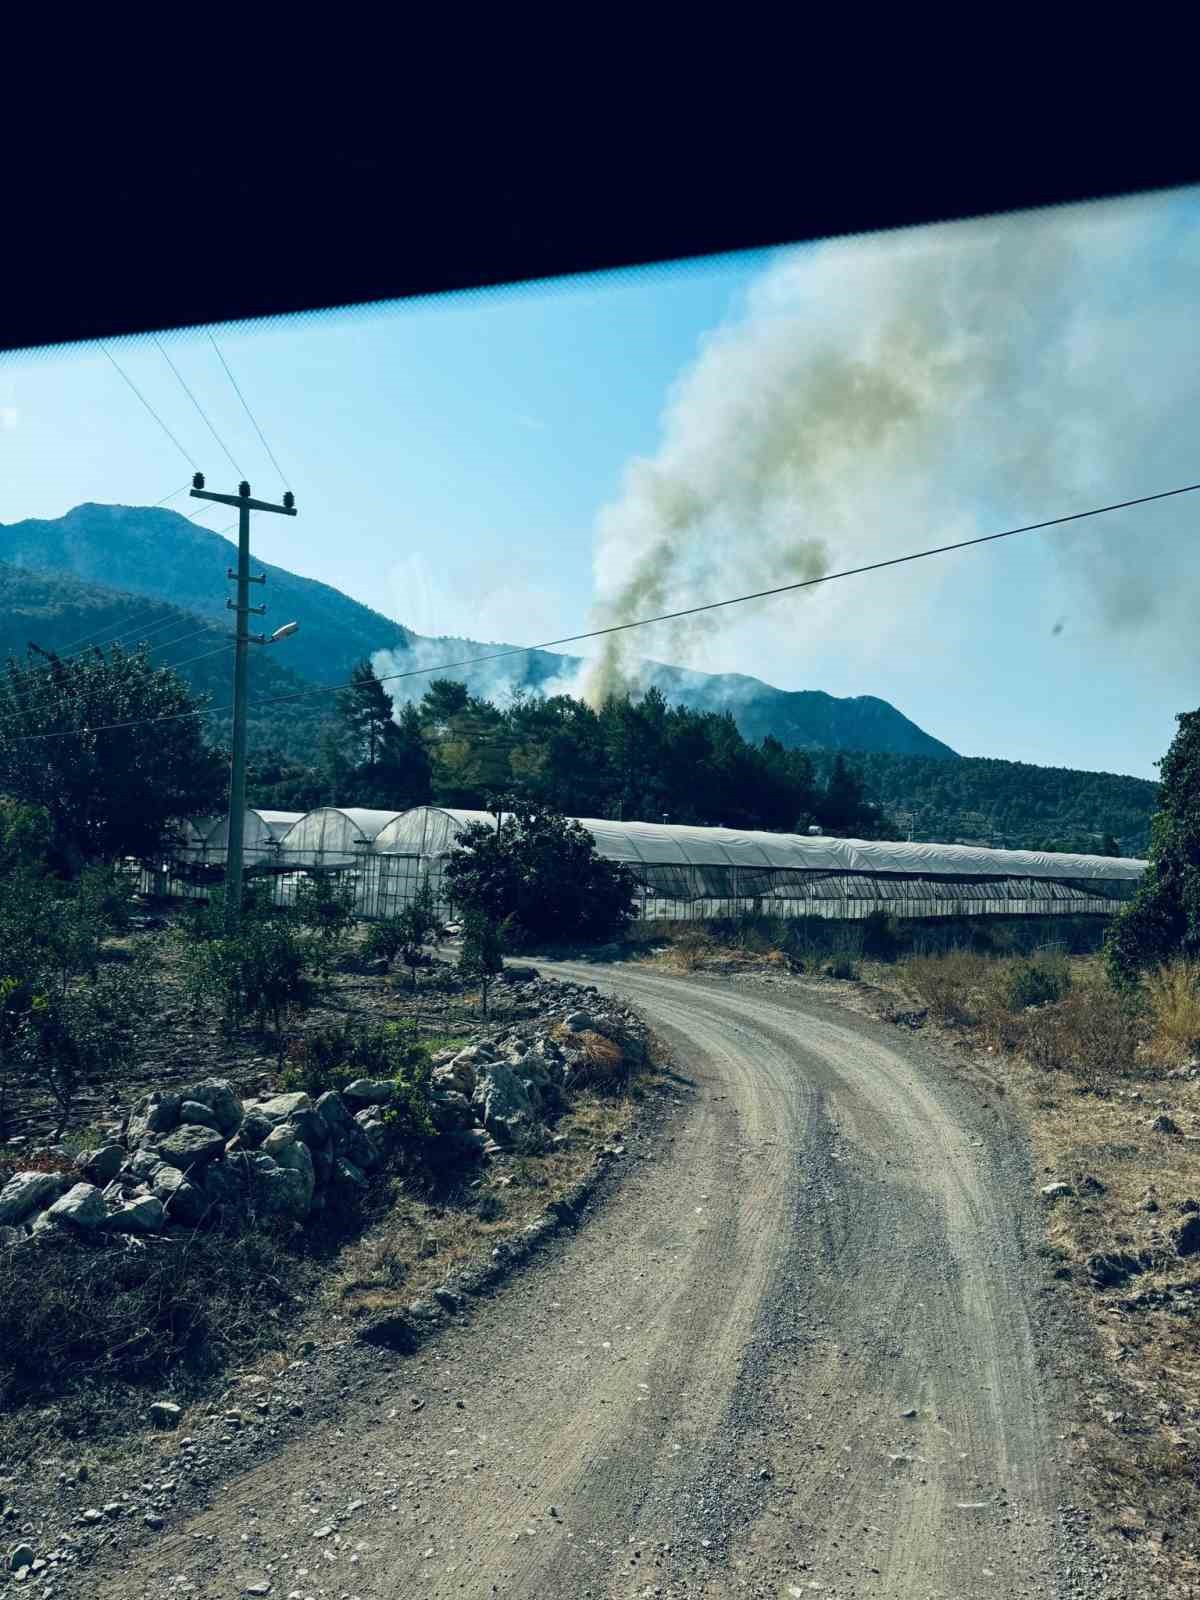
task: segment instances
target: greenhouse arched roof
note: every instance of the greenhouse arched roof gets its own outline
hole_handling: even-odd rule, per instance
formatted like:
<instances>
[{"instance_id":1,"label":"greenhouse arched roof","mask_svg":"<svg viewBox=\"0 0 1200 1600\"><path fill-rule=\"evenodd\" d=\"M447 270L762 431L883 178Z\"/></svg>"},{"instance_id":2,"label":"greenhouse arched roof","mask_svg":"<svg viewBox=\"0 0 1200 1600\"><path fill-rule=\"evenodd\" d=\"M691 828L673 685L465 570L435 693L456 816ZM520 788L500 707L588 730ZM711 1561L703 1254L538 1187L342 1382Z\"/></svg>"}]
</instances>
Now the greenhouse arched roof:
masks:
<instances>
[{"instance_id":1,"label":"greenhouse arched roof","mask_svg":"<svg viewBox=\"0 0 1200 1600\"><path fill-rule=\"evenodd\" d=\"M600 856L632 865L704 865L917 876L978 876L1077 879L1137 880L1145 873L1145 861L1064 853L1002 850L971 846L861 840L686 825L578 818L594 837ZM498 824L494 813L438 807L417 807L396 817L376 838L376 850L438 855L452 848L456 835L471 822Z\"/></svg>"}]
</instances>

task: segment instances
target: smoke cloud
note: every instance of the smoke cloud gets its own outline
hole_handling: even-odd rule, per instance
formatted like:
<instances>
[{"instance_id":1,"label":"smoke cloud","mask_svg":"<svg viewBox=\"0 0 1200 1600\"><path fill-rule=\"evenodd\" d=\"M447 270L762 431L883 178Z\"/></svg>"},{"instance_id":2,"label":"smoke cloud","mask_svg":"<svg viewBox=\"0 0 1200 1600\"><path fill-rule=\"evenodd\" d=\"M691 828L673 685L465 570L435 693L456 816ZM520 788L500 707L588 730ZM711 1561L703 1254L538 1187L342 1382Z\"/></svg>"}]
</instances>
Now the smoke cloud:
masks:
<instances>
[{"instance_id":1,"label":"smoke cloud","mask_svg":"<svg viewBox=\"0 0 1200 1600\"><path fill-rule=\"evenodd\" d=\"M629 462L618 497L599 515L594 563L599 627L822 574L828 571L1172 486L1198 477L1189 437L1200 370L1200 325L1191 303L1200 257L1200 209L1190 193L952 225L806 248L779 258L752 287L741 316L709 337L668 398L656 453ZM889 613L929 606L965 560L974 560L981 585L990 581L985 558L968 553L609 638L587 672L586 691L593 704L637 682L634 649L711 671L714 645L734 637L786 660L845 630L888 633ZM1044 535L1065 580L1104 628L1151 634L1173 619L1194 652L1195 630L1183 620L1196 601L1190 530L1196 513L1186 498Z\"/></svg>"}]
</instances>

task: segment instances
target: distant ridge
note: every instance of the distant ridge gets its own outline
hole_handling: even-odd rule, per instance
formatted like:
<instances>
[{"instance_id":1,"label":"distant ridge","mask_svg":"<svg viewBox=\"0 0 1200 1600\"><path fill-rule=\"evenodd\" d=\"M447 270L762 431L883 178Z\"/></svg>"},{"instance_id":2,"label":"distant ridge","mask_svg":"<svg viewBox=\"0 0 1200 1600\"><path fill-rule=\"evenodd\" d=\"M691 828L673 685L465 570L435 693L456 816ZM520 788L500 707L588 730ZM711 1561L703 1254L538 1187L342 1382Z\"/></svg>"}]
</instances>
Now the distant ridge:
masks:
<instances>
[{"instance_id":1,"label":"distant ridge","mask_svg":"<svg viewBox=\"0 0 1200 1600\"><path fill-rule=\"evenodd\" d=\"M126 593L160 600L207 618L228 620L226 570L235 556L233 542L171 510L86 503L57 519L36 519L0 526L0 560L21 568L60 573ZM700 710L730 711L743 735L756 741L768 734L795 748L879 751L955 760L955 751L923 730L886 701L870 696L841 699L816 690L785 691L741 674L712 675L646 661L640 683L659 687L670 701ZM356 662L381 650L393 651L416 667L498 648L465 638L433 640L417 634L331 586L261 562L269 578L265 593L273 620L298 620L302 628L287 645L287 670L317 684L343 682ZM546 652L531 652L494 667L451 672L476 693L492 696L519 688L534 690L574 674L580 659Z\"/></svg>"}]
</instances>

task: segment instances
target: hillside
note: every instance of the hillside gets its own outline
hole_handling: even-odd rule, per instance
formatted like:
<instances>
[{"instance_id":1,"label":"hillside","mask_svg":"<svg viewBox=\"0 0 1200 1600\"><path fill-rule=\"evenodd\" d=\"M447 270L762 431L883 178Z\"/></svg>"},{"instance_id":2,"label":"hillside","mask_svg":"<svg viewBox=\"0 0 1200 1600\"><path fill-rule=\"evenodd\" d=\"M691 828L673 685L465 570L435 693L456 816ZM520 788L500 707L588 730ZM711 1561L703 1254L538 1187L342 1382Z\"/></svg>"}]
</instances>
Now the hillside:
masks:
<instances>
[{"instance_id":1,"label":"hillside","mask_svg":"<svg viewBox=\"0 0 1200 1600\"><path fill-rule=\"evenodd\" d=\"M102 643L118 638L129 649L145 641L155 662L175 667L193 690L216 708L228 707L231 699L231 617L228 612L202 632L205 620L178 607L133 596L62 574L28 571L0 562L0 660L23 655L30 643L66 655L80 648L80 640ZM265 718L252 712L255 700L301 692L310 686L282 663L292 640L274 649L254 649L248 666L251 745L260 741L302 759L312 759L319 744L319 725L332 697L324 695L288 704L288 715ZM232 719L223 711L204 719L207 735L218 745L228 744Z\"/></svg>"},{"instance_id":2,"label":"hillside","mask_svg":"<svg viewBox=\"0 0 1200 1600\"><path fill-rule=\"evenodd\" d=\"M998 846L1016 848L1054 848L1099 853L1105 833L1116 837L1123 855L1144 856L1148 847L1150 818L1156 805L1157 783L1126 775L1042 766L993 758L963 757L951 762L874 751L855 756L853 765L863 775L868 796L891 816L913 812L913 832L916 839L951 841L961 837L994 838ZM819 754L813 761L819 775L827 777L833 756Z\"/></svg>"},{"instance_id":3,"label":"hillside","mask_svg":"<svg viewBox=\"0 0 1200 1600\"><path fill-rule=\"evenodd\" d=\"M233 542L171 510L85 504L54 520L29 520L0 527L0 560L19 567L64 573L136 595L150 597L226 623L227 569L236 557ZM671 700L699 711L731 711L744 736L756 741L769 733L791 748L875 749L953 759L955 753L882 700L871 697L841 699L816 691L782 691L749 676L714 676L646 662L640 686L658 685ZM397 671L506 648L469 639L422 637L332 587L261 562L268 578L264 594L272 623L299 620L301 632L287 644L289 669L318 684L345 680L356 661L384 650L395 652ZM533 651L505 662L451 673L480 696L503 699L515 688L534 689L575 674L579 659ZM412 681L418 698L427 679Z\"/></svg>"}]
</instances>

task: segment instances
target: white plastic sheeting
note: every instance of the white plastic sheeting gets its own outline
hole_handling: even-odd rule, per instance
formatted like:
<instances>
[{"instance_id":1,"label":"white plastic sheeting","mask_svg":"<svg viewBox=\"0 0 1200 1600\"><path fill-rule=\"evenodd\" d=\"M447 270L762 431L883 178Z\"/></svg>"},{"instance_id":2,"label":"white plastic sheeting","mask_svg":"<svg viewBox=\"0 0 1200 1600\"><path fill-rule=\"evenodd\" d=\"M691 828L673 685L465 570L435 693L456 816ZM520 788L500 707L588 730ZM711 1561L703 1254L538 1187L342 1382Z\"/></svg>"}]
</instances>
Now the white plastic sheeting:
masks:
<instances>
[{"instance_id":1,"label":"white plastic sheeting","mask_svg":"<svg viewBox=\"0 0 1200 1600\"><path fill-rule=\"evenodd\" d=\"M270 859L277 854L276 848L290 829L303 819L305 813L264 810L254 808L246 810L243 828L243 852L246 865L256 864ZM204 839L203 859L214 864L223 864L226 858L228 843L228 816L214 820Z\"/></svg>"},{"instance_id":2,"label":"white plastic sheeting","mask_svg":"<svg viewBox=\"0 0 1200 1600\"><path fill-rule=\"evenodd\" d=\"M1145 871L1146 861L1062 853L997 850L971 846L857 840L682 825L579 818L595 840L598 853L606 859L647 866L716 867L883 875L1137 881ZM377 851L391 848L433 857L451 850L458 834L469 822L484 822L495 828L498 819L491 813L422 806L401 814L375 841Z\"/></svg>"},{"instance_id":3,"label":"white plastic sheeting","mask_svg":"<svg viewBox=\"0 0 1200 1600\"><path fill-rule=\"evenodd\" d=\"M323 807L298 817L279 841L282 861L292 867L344 867L352 864L372 848L381 829L402 814L394 811L353 808Z\"/></svg>"}]
</instances>

